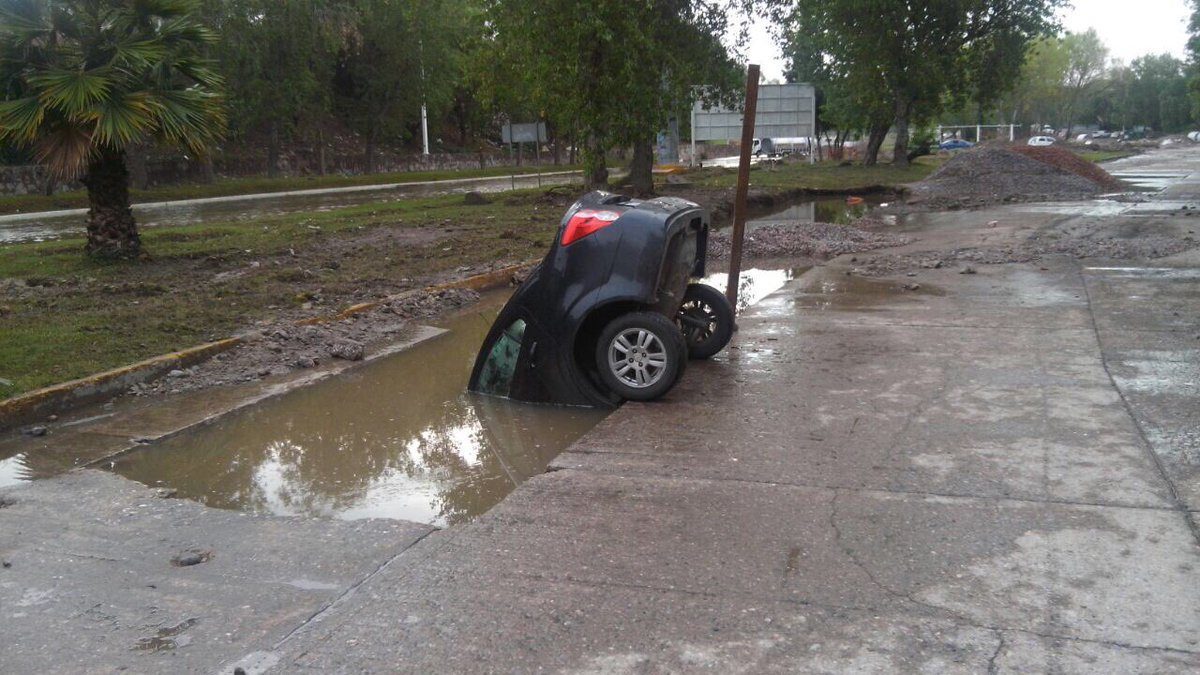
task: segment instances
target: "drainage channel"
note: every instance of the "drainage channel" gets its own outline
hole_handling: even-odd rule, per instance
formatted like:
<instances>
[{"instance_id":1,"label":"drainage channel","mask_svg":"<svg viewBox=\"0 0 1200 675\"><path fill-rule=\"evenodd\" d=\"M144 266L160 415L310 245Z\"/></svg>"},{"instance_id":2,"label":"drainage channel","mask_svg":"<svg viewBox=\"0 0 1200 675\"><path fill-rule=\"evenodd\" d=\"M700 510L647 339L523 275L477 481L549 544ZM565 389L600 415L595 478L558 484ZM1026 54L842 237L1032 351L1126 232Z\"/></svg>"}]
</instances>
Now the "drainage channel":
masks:
<instances>
[{"instance_id":1,"label":"drainage channel","mask_svg":"<svg viewBox=\"0 0 1200 675\"><path fill-rule=\"evenodd\" d=\"M506 400L469 394L464 389L476 352L506 297L497 293L441 325L449 332L415 347L327 381L298 390L118 459L110 469L147 485L174 489L176 494L214 507L277 515L298 515L351 519L377 517L396 518L444 526L461 522L483 513L524 480L543 471L551 459L605 416L603 411L517 404Z\"/></svg>"},{"instance_id":2,"label":"drainage channel","mask_svg":"<svg viewBox=\"0 0 1200 675\"><path fill-rule=\"evenodd\" d=\"M255 513L350 519L386 517L446 526L465 522L487 511L523 481L542 472L552 459L608 415L604 410L529 405L463 391L477 350L507 295L491 294L465 313L441 323L447 333L370 365L271 400L118 458L107 468L123 476L214 507ZM742 276L743 308L778 289L804 271L747 269ZM714 274L705 281L724 289L725 274Z\"/></svg>"}]
</instances>

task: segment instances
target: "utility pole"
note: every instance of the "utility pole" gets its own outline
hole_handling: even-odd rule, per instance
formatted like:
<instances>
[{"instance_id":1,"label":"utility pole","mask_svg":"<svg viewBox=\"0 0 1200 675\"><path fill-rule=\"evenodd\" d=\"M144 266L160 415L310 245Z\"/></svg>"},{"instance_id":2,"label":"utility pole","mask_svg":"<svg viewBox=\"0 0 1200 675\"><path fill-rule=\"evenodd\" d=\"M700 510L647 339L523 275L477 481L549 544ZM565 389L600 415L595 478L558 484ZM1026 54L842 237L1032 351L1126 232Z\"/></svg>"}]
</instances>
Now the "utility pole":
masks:
<instances>
[{"instance_id":1,"label":"utility pole","mask_svg":"<svg viewBox=\"0 0 1200 675\"><path fill-rule=\"evenodd\" d=\"M742 252L745 229L746 211L751 155L756 117L757 98L760 67L756 64L749 64L747 72L746 90L738 174L734 206L734 227L726 295L735 312L737 307Z\"/></svg>"},{"instance_id":2,"label":"utility pole","mask_svg":"<svg viewBox=\"0 0 1200 675\"><path fill-rule=\"evenodd\" d=\"M426 157L430 154L430 150L428 132L427 109L426 105L423 100L421 107L421 127L422 133L423 153Z\"/></svg>"}]
</instances>

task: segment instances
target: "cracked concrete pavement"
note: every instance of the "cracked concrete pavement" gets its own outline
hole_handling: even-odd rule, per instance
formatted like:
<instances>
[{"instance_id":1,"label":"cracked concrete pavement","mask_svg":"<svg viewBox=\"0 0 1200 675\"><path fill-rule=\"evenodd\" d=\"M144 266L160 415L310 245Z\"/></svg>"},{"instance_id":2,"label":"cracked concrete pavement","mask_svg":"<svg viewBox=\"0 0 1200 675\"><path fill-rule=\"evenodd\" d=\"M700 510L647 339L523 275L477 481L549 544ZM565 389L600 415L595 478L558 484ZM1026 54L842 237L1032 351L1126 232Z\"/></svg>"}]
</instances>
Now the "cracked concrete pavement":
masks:
<instances>
[{"instance_id":1,"label":"cracked concrete pavement","mask_svg":"<svg viewBox=\"0 0 1200 675\"><path fill-rule=\"evenodd\" d=\"M695 363L663 402L623 406L485 516L442 531L391 521L342 523L238 516L168 499L94 471L77 472L0 493L0 555L13 566L0 571L0 661L15 669L246 672L957 672L1178 673L1200 671L1200 542L1195 525L1200 502L1200 257L1194 252L1146 263L1047 258L1033 264L981 265L973 276L951 268L920 270L918 291L904 290L909 279L861 279L837 263L809 271L744 314L732 348L710 361ZM1071 216L1035 204L970 213L924 234L911 250L1005 234L984 224L1000 213L1005 226ZM1200 153L1176 151L1130 161L1133 171L1170 170L1184 176L1164 192L1171 199L1200 199ZM215 551L204 564L174 568L168 558L200 545ZM1154 218L1153 227L1174 227L1188 220L1138 209L1106 218ZM137 649L165 629L171 648ZM126 496L108 508L95 507L114 491ZM95 624L88 607L110 618ZM279 579L310 579L298 588Z\"/></svg>"}]
</instances>

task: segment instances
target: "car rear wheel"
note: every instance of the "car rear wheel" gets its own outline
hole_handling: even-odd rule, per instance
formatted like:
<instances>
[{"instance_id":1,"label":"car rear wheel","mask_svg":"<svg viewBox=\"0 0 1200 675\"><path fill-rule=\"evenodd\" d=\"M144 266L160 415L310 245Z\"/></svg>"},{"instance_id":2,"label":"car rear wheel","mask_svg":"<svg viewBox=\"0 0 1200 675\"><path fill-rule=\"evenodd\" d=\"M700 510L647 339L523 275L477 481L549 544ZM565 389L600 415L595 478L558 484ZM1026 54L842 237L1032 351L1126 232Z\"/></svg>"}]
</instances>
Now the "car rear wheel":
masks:
<instances>
[{"instance_id":1,"label":"car rear wheel","mask_svg":"<svg viewBox=\"0 0 1200 675\"><path fill-rule=\"evenodd\" d=\"M706 284L694 283L688 285L676 321L685 339L690 358L706 359L716 354L727 345L732 337L735 318L733 309L725 295L715 288Z\"/></svg>"},{"instance_id":2,"label":"car rear wheel","mask_svg":"<svg viewBox=\"0 0 1200 675\"><path fill-rule=\"evenodd\" d=\"M659 398L671 389L682 374L686 362L687 348L682 335L672 321L660 314L652 312L634 312L614 318L602 331L597 344L596 361L601 381L616 395L626 400L645 401Z\"/></svg>"}]
</instances>

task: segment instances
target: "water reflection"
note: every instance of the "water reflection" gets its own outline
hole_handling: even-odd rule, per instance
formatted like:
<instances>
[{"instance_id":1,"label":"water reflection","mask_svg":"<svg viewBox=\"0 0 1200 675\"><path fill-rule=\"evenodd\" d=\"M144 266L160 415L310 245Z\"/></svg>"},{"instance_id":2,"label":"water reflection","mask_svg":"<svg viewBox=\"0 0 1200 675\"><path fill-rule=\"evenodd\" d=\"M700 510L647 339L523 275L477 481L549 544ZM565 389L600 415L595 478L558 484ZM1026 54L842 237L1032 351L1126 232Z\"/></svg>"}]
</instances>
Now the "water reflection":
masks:
<instances>
[{"instance_id":1,"label":"water reflection","mask_svg":"<svg viewBox=\"0 0 1200 675\"><path fill-rule=\"evenodd\" d=\"M344 518L390 517L442 525L458 523L485 512L523 480L542 472L551 459L605 416L604 411L532 406L463 392L475 354L502 300L496 299L475 314L448 322L450 333L375 364L253 408L203 430L172 439L123 458L113 467L118 473L150 485L164 485L211 506L263 513Z\"/></svg>"},{"instance_id":2,"label":"water reflection","mask_svg":"<svg viewBox=\"0 0 1200 675\"><path fill-rule=\"evenodd\" d=\"M737 312L741 312L781 288L788 282L796 278L809 268L770 269L766 270L753 268L740 271L739 279ZM727 287L729 277L728 273L714 273L704 277L703 282L724 291Z\"/></svg>"},{"instance_id":3,"label":"water reflection","mask_svg":"<svg viewBox=\"0 0 1200 675\"><path fill-rule=\"evenodd\" d=\"M0 460L0 487L4 487L28 481L32 478L32 470L27 464L25 453L18 453Z\"/></svg>"},{"instance_id":4,"label":"water reflection","mask_svg":"<svg viewBox=\"0 0 1200 675\"><path fill-rule=\"evenodd\" d=\"M847 225L866 215L883 202L883 197L867 196L860 203L850 204L845 197L831 197L799 201L785 208L763 215L750 218L747 222L748 230L768 225L791 224L799 222L821 222Z\"/></svg>"}]
</instances>

